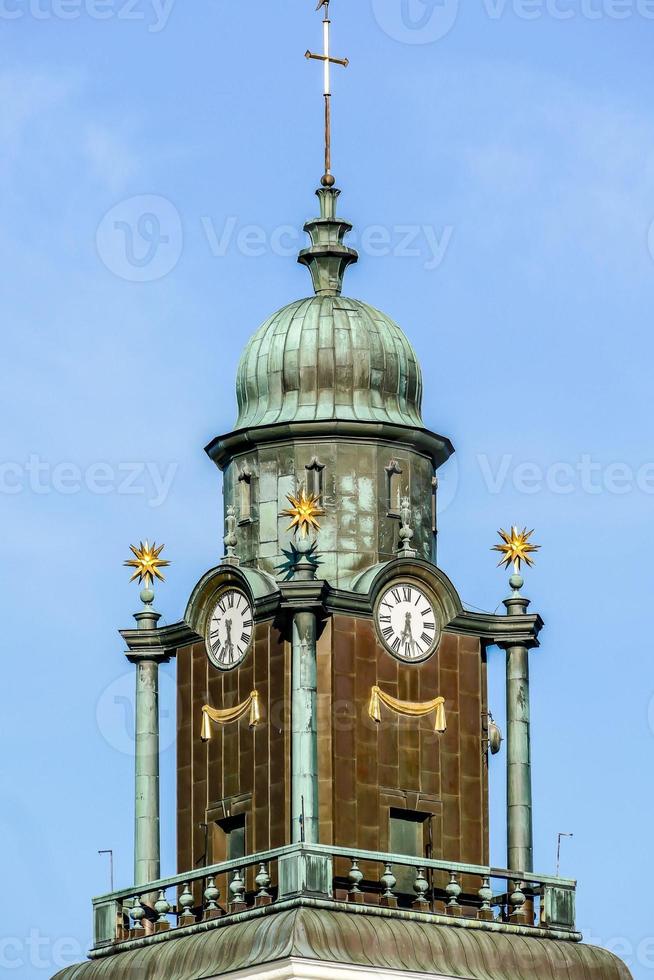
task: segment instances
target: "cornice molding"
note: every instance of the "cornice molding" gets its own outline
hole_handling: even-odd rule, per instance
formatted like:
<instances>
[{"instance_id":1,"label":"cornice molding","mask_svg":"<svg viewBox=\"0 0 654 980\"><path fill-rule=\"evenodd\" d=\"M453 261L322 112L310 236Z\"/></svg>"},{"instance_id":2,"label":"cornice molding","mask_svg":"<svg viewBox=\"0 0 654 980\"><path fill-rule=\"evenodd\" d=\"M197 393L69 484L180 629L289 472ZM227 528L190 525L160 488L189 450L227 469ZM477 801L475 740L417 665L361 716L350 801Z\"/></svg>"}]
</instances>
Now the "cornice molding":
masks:
<instances>
[{"instance_id":1,"label":"cornice molding","mask_svg":"<svg viewBox=\"0 0 654 980\"><path fill-rule=\"evenodd\" d=\"M334 419L328 420L288 422L242 429L217 437L204 450L222 471L233 458L258 446L300 440L315 442L323 441L348 440L358 442L362 440L383 441L421 453L429 457L437 470L454 452L454 447L449 439L424 428L406 426L392 423Z\"/></svg>"},{"instance_id":2,"label":"cornice molding","mask_svg":"<svg viewBox=\"0 0 654 980\"><path fill-rule=\"evenodd\" d=\"M277 582L263 572L245 567L223 564L207 572L194 589L181 622L153 630L121 630L120 634L127 644L129 659L134 660L158 657L166 661L179 649L203 641L206 614L213 597L228 584L237 585L249 593L258 622L276 618L281 611L317 610L326 616L337 614L372 619L376 595L387 584L395 579L412 578L425 583L438 599L445 632L475 637L487 645L497 645L504 649L512 646L539 647L539 633L545 624L539 614L511 616L464 610L457 592L447 576L434 565L419 559L396 559L380 565L366 583L366 593L333 588L324 580Z\"/></svg>"}]
</instances>

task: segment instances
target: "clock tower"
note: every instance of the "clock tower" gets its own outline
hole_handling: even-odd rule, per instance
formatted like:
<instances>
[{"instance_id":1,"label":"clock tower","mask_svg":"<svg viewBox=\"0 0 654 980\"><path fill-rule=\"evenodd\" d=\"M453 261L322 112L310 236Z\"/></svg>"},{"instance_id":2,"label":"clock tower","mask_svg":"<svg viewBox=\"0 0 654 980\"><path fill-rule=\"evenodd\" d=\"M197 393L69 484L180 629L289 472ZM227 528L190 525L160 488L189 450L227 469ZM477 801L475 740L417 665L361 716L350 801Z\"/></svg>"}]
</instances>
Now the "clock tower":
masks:
<instances>
[{"instance_id":1,"label":"clock tower","mask_svg":"<svg viewBox=\"0 0 654 980\"><path fill-rule=\"evenodd\" d=\"M469 611L437 559L437 471L454 449L422 419L422 371L408 336L389 315L344 292L347 268L359 258L346 241L351 224L338 215L338 191L331 170L331 95L328 70L335 61L329 50L329 3L323 0L325 40L325 64L326 168L318 193L318 216L305 223L309 241L298 257L310 275L310 292L267 318L245 346L236 377L237 419L233 431L215 437L206 452L222 473L225 529L223 555L196 585L180 622L160 627L152 589L145 588L136 628L121 632L137 672L135 881L128 888L94 900L94 944L89 963L61 973L62 980L150 977L300 980L431 977L476 980L629 980L628 970L609 953L582 945L575 923L575 881L539 874L533 863L529 657L539 643L542 622L522 593L521 565L535 549L525 531L503 532L502 555L515 566L503 615ZM160 877L157 666L172 657L177 663L177 874ZM506 659L507 852L492 865L489 850L489 769L503 742L488 706L487 662L490 655ZM150 584L163 560L146 543L130 562Z\"/></svg>"}]
</instances>

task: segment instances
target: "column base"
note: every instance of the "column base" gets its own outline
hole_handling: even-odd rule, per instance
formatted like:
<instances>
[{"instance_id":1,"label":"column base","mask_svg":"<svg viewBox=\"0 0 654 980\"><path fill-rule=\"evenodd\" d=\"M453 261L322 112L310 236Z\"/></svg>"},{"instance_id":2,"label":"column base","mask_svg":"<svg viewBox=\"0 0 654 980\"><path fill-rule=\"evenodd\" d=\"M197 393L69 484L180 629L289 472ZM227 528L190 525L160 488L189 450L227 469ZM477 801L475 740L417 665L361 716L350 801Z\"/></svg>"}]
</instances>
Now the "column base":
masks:
<instances>
[{"instance_id":1,"label":"column base","mask_svg":"<svg viewBox=\"0 0 654 980\"><path fill-rule=\"evenodd\" d=\"M203 916L203 921L210 921L224 916L224 912L222 908L217 908L213 910L206 910Z\"/></svg>"}]
</instances>

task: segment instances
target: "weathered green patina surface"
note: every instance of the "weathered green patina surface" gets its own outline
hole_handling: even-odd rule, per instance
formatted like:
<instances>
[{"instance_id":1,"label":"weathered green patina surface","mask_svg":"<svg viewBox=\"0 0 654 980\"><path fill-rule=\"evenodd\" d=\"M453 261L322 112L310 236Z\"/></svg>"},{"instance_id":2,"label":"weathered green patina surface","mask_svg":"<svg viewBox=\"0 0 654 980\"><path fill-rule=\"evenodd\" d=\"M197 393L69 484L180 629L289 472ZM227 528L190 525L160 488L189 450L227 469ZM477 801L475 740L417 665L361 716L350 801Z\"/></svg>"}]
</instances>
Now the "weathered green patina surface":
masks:
<instances>
[{"instance_id":1,"label":"weathered green patina surface","mask_svg":"<svg viewBox=\"0 0 654 980\"><path fill-rule=\"evenodd\" d=\"M361 421L386 422L421 427L422 376L417 357L409 341L398 325L386 315L363 302L341 296L315 296L291 303L269 318L247 344L239 366L237 378L238 417L236 429L297 420L353 419Z\"/></svg>"},{"instance_id":2,"label":"weathered green patina surface","mask_svg":"<svg viewBox=\"0 0 654 980\"><path fill-rule=\"evenodd\" d=\"M629 970L609 952L580 944L512 935L494 931L425 924L396 918L302 907L227 926L216 925L201 934L163 942L108 957L65 970L54 980L161 980L195 980L226 975L266 963L280 962L293 957L315 961L327 961L369 968L456 977L465 980L593 980L631 980Z\"/></svg>"}]
</instances>

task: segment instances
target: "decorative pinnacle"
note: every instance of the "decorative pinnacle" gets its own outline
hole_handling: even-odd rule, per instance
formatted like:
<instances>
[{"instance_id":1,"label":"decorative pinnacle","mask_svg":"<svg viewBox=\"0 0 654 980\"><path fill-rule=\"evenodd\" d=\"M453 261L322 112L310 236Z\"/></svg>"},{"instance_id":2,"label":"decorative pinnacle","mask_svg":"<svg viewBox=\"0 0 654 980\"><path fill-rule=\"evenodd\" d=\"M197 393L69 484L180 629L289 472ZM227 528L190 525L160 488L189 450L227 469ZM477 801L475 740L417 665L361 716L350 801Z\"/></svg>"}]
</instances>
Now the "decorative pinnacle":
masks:
<instances>
[{"instance_id":1,"label":"decorative pinnacle","mask_svg":"<svg viewBox=\"0 0 654 980\"><path fill-rule=\"evenodd\" d=\"M166 545L157 546L155 542L151 547L147 541L140 543L139 547L129 545L134 557L124 562L125 567L135 568L129 582L137 580L141 583L145 583L146 589L154 584L155 578L163 582L165 578L159 569L170 565L170 562L159 557Z\"/></svg>"},{"instance_id":2,"label":"decorative pinnacle","mask_svg":"<svg viewBox=\"0 0 654 980\"><path fill-rule=\"evenodd\" d=\"M314 290L317 295L337 296L342 293L344 274L349 265L358 262L358 252L344 244L344 238L352 229L351 223L336 216L336 205L341 192L336 187L328 188L323 187L316 191L320 204L320 217L309 221L305 224L304 229L311 239L311 246L300 251L297 261L309 268L312 278Z\"/></svg>"},{"instance_id":3,"label":"decorative pinnacle","mask_svg":"<svg viewBox=\"0 0 654 980\"><path fill-rule=\"evenodd\" d=\"M401 527L399 533L399 540L398 557L415 558L417 554L415 550L411 548L411 543L414 536L414 532L411 526L412 516L411 505L409 496L402 497L400 510L401 516Z\"/></svg>"},{"instance_id":4,"label":"decorative pinnacle","mask_svg":"<svg viewBox=\"0 0 654 980\"><path fill-rule=\"evenodd\" d=\"M236 565L240 564L236 549L238 543L236 511L234 505L229 505L226 510L224 543L225 547L225 553L224 562Z\"/></svg>"},{"instance_id":5,"label":"decorative pinnacle","mask_svg":"<svg viewBox=\"0 0 654 980\"><path fill-rule=\"evenodd\" d=\"M495 546L491 549L502 554L498 567L503 566L507 568L513 563L515 575L519 575L523 561L529 568L533 566L534 562L530 555L542 547L529 542L534 530L529 531L525 528L520 532L516 526L512 526L510 533L500 529L498 533L502 539L503 543Z\"/></svg>"},{"instance_id":6,"label":"decorative pinnacle","mask_svg":"<svg viewBox=\"0 0 654 980\"><path fill-rule=\"evenodd\" d=\"M302 537L306 537L312 529L319 531L320 527L317 517L321 516L324 512L320 506L320 495L307 494L303 486L298 496L286 495L292 507L282 512L282 516L293 518L287 530L300 531Z\"/></svg>"}]
</instances>

